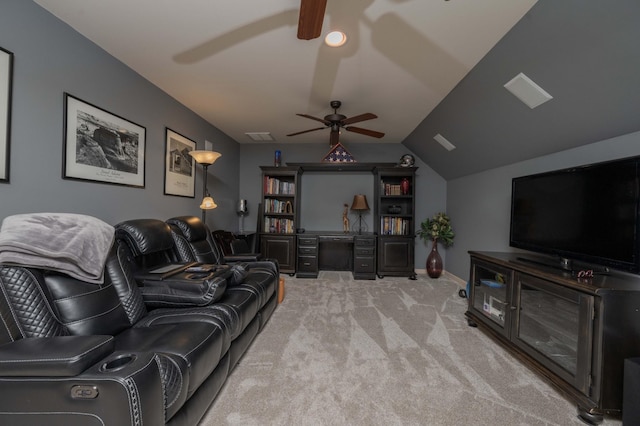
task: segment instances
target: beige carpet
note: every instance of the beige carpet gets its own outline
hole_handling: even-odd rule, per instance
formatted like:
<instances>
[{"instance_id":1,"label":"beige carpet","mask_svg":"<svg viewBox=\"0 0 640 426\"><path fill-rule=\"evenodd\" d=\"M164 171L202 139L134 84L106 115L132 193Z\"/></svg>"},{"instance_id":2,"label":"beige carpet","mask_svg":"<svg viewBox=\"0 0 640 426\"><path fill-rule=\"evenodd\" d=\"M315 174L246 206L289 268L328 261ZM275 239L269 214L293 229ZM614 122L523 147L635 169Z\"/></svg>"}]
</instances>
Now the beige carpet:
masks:
<instances>
[{"instance_id":1,"label":"beige carpet","mask_svg":"<svg viewBox=\"0 0 640 426\"><path fill-rule=\"evenodd\" d=\"M201 424L206 426L221 425L538 425L581 425L573 405L475 328L468 327L464 315L467 301L456 295L460 285L445 276L435 280L421 274L415 282L404 278L388 278L371 281L353 281L349 272L325 272L317 280L286 277L286 297L232 374ZM604 425L620 425L621 421L606 419Z\"/></svg>"}]
</instances>

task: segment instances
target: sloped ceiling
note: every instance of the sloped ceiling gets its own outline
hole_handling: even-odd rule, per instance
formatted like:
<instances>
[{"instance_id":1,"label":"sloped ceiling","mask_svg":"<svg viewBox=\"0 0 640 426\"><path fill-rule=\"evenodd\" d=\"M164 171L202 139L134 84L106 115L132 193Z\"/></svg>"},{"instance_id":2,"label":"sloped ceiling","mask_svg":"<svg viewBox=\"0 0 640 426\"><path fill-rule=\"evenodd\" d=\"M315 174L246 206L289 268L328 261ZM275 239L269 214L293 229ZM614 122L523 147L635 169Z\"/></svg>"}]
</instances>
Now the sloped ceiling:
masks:
<instances>
[{"instance_id":1,"label":"sloped ceiling","mask_svg":"<svg viewBox=\"0 0 640 426\"><path fill-rule=\"evenodd\" d=\"M636 0L589 1L575 0L540 0L525 16L474 68L403 142L409 148L446 179L450 179L595 142L640 130L640 2ZM531 109L502 87L521 71L554 97L537 108ZM432 138L439 133L458 148L448 152Z\"/></svg>"},{"instance_id":2,"label":"sloped ceiling","mask_svg":"<svg viewBox=\"0 0 640 426\"><path fill-rule=\"evenodd\" d=\"M253 142L244 132L270 132L277 143L312 143L329 145L329 129L292 137L285 135L317 127L320 123L295 115L301 113L322 117L333 112L329 105L331 100L343 101L339 112L349 117L370 111L380 118L358 123L358 127L384 132L385 138L378 139L344 131L340 141L347 145L354 143L401 143L430 112L532 6L536 0L328 0L322 37L332 29L341 28L348 34L345 47L334 49L324 45L322 39L299 40L296 35L300 0L248 0L236 1L186 0L175 1L157 0L34 0L41 6L240 143Z\"/></svg>"},{"instance_id":3,"label":"sloped ceiling","mask_svg":"<svg viewBox=\"0 0 640 426\"><path fill-rule=\"evenodd\" d=\"M306 41L295 38L299 0L251 0L221 3L203 0L164 1L152 0L34 0L37 3L240 143L252 142L244 132L270 132L276 143L329 143L326 129L290 138L286 134L317 127L319 123L294 115L300 113L321 117L332 112L328 102L336 98L344 103L339 112L348 116L371 112L380 117L357 125L387 134L380 140L344 131L340 140L347 146L353 143L402 143L447 180L639 130L640 90L640 2L636 0L412 0L329 0L322 35L335 28L345 29L350 39L342 50L323 46L321 39ZM521 71L553 96L552 100L532 110L504 89L504 85ZM447 152L432 138L439 133L457 147Z\"/></svg>"}]
</instances>

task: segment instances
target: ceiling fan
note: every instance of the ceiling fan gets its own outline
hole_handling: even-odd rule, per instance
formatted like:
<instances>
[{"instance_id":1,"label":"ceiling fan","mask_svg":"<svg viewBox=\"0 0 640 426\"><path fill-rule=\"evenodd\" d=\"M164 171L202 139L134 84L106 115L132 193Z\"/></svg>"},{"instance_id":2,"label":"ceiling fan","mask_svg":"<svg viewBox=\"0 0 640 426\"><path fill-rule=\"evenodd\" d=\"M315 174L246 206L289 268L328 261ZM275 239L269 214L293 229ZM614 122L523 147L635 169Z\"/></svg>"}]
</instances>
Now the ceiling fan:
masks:
<instances>
[{"instance_id":1,"label":"ceiling fan","mask_svg":"<svg viewBox=\"0 0 640 426\"><path fill-rule=\"evenodd\" d=\"M317 38L320 36L326 7L327 0L301 0L299 16L298 29L297 38L305 40L309 40Z\"/></svg>"},{"instance_id":2,"label":"ceiling fan","mask_svg":"<svg viewBox=\"0 0 640 426\"><path fill-rule=\"evenodd\" d=\"M332 146L338 143L339 139L340 129L343 128L347 131L353 132L377 138L382 138L384 133L358 127L348 125L363 121L377 118L376 114L366 113L355 116L349 118L344 115L337 113L337 109L341 107L341 101L330 101L330 106L334 109L334 113L327 115L323 118L319 118L305 114L296 114L296 115L318 121L324 124L324 126L294 133L286 135L293 136L327 128L331 128L330 137L330 145Z\"/></svg>"}]
</instances>

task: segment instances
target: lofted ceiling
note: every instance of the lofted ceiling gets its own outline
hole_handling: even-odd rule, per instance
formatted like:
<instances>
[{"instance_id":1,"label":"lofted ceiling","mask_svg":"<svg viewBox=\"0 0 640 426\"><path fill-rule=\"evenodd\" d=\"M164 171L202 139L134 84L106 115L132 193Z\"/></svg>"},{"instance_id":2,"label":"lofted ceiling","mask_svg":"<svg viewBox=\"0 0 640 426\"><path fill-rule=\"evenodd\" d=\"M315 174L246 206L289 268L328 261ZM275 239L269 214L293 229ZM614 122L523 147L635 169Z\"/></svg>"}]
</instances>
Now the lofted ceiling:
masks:
<instances>
[{"instance_id":1,"label":"lofted ceiling","mask_svg":"<svg viewBox=\"0 0 640 426\"><path fill-rule=\"evenodd\" d=\"M285 135L317 127L319 123L296 115L300 113L321 117L333 112L328 104L332 100L343 101L339 112L349 117L370 112L380 118L358 123L359 127L384 132L385 136L379 139L343 131L340 138L342 143L401 143L478 62L531 7L536 0L328 0L321 38L301 41L296 37L300 0L248 0L242 1L172 0L34 0L41 6L240 143L253 142L245 132L269 132L278 143L329 143L329 129L291 137ZM333 28L347 32L347 44L340 48L331 48L323 44L323 36Z\"/></svg>"},{"instance_id":2,"label":"lofted ceiling","mask_svg":"<svg viewBox=\"0 0 640 426\"><path fill-rule=\"evenodd\" d=\"M252 143L246 132L269 132L277 143L329 143L328 128L292 137L285 135L317 127L322 124L295 114L300 113L322 118L331 113L330 100L343 101L339 113L350 116L374 112L379 118L357 123L358 127L386 133L380 140L344 130L339 137L342 143L402 143L447 180L640 130L637 113L640 109L640 1L630 0L328 0L321 38L307 41L296 38L300 0L256 0L234 1L190 0L34 0L37 3L238 142ZM522 72L554 97L551 101L531 110L502 86ZM330 48L322 43L325 33L338 28L346 32L349 40L342 48ZM433 139L438 133L457 147L449 152Z\"/></svg>"}]
</instances>

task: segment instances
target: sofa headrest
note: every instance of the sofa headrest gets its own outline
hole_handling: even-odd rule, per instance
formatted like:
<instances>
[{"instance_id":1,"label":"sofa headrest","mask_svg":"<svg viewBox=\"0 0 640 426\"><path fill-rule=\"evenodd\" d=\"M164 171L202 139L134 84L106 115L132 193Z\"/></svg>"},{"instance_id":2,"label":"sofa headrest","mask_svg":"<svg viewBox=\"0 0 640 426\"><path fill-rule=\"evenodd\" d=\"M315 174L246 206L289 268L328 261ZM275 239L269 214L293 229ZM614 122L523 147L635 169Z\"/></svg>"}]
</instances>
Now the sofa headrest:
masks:
<instances>
[{"instance_id":1,"label":"sofa headrest","mask_svg":"<svg viewBox=\"0 0 640 426\"><path fill-rule=\"evenodd\" d=\"M176 226L180 230L187 241L192 242L206 240L208 235L208 229L204 222L199 218L195 216L179 216L167 220L168 224Z\"/></svg>"},{"instance_id":2,"label":"sofa headrest","mask_svg":"<svg viewBox=\"0 0 640 426\"><path fill-rule=\"evenodd\" d=\"M174 244L169 225L161 220L155 219L135 219L122 222L115 226L116 232L116 237L125 241L132 251L135 256L144 255L152 253L160 252L172 249Z\"/></svg>"}]
</instances>

